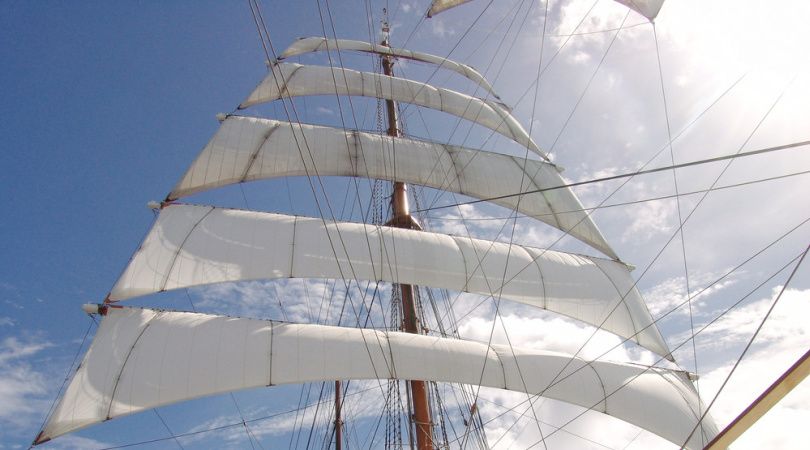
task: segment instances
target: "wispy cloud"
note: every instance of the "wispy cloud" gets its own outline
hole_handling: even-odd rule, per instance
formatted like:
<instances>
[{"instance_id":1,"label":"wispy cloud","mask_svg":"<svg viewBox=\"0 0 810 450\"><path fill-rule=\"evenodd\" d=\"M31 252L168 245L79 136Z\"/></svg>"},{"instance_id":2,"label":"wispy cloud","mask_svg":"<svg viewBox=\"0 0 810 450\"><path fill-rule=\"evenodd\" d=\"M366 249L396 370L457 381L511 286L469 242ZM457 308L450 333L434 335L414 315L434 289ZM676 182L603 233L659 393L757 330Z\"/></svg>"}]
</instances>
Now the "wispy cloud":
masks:
<instances>
[{"instance_id":1,"label":"wispy cloud","mask_svg":"<svg viewBox=\"0 0 810 450\"><path fill-rule=\"evenodd\" d=\"M608 351L608 354L601 359L623 361L629 360L640 363L651 363L655 361L654 356L645 350L632 351L620 344L623 340L616 335L603 331L595 331L593 327L582 325L572 320L560 317L550 313L536 314L532 317L511 314L505 315L495 325L493 331L493 321L482 314L463 321L459 327L459 333L465 338L483 342L490 342L490 331L492 330L491 343L505 345L510 344L517 348L538 349L563 352L571 354L579 352L579 356L588 359L597 357Z\"/></svg>"},{"instance_id":2,"label":"wispy cloud","mask_svg":"<svg viewBox=\"0 0 810 450\"><path fill-rule=\"evenodd\" d=\"M74 435L67 435L59 437L59 438L49 442L47 445L47 450L66 450L83 449L104 448L109 447L112 445L106 442Z\"/></svg>"},{"instance_id":3,"label":"wispy cloud","mask_svg":"<svg viewBox=\"0 0 810 450\"><path fill-rule=\"evenodd\" d=\"M49 403L47 397L50 392L50 378L34 368L29 358L52 346L50 342L38 338L20 339L13 337L7 337L0 342L0 431L0 436L30 431L33 423L39 423Z\"/></svg>"},{"instance_id":4,"label":"wispy cloud","mask_svg":"<svg viewBox=\"0 0 810 450\"><path fill-rule=\"evenodd\" d=\"M687 301L686 291L686 284L684 275L665 279L651 288L644 291L643 295L653 317L657 317L678 307L674 314L688 314L689 310L686 305L680 306ZM705 286L721 277L721 272L690 274L690 283L693 313L702 313L706 305L707 298L718 292L734 285L741 274L737 273L710 287Z\"/></svg>"},{"instance_id":5,"label":"wispy cloud","mask_svg":"<svg viewBox=\"0 0 810 450\"><path fill-rule=\"evenodd\" d=\"M800 290L788 289L764 326L753 348L745 357L721 394L711 412L720 424L726 424L735 417L767 387L774 381L810 347L810 335L806 319L810 313L810 290ZM700 383L702 396L707 399L713 398L728 374L744 343L748 341L754 329L760 322L773 300L777 288L772 296L759 300L729 314L708 330L707 339L701 340L709 347L730 349L731 358L703 376ZM804 382L775 407L734 445L734 449L792 448L796 444L795 432L810 423L810 412L806 407L810 402L810 385Z\"/></svg>"},{"instance_id":6,"label":"wispy cloud","mask_svg":"<svg viewBox=\"0 0 810 450\"><path fill-rule=\"evenodd\" d=\"M454 36L456 33L455 29L446 25L442 19L433 18L430 22L431 26L431 30L434 35L438 37L443 38L447 37Z\"/></svg>"}]
</instances>

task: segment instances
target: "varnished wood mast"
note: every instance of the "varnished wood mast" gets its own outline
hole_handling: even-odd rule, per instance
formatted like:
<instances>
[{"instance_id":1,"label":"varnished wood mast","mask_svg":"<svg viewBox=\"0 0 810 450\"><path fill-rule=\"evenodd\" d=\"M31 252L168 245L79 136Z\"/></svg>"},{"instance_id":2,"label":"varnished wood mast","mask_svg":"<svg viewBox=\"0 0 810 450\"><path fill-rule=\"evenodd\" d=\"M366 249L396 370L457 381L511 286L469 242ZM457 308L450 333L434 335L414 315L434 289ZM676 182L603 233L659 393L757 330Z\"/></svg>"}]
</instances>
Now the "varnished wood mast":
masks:
<instances>
[{"instance_id":1,"label":"varnished wood mast","mask_svg":"<svg viewBox=\"0 0 810 450\"><path fill-rule=\"evenodd\" d=\"M412 406L414 414L413 419L416 426L417 449L422 450L433 450L432 426L426 382L419 380L410 380ZM402 182L394 182L392 200L393 217L386 225L399 228L420 229L419 224L410 216L407 194L407 185ZM413 285L399 284L403 309L403 331L416 334L420 333L413 292ZM395 101L386 99L386 104L388 124L388 136L399 137L397 110ZM382 62L384 74L388 76L393 76L393 59L388 55L383 55ZM386 29L384 27L385 37L382 43L383 46L389 46Z\"/></svg>"}]
</instances>

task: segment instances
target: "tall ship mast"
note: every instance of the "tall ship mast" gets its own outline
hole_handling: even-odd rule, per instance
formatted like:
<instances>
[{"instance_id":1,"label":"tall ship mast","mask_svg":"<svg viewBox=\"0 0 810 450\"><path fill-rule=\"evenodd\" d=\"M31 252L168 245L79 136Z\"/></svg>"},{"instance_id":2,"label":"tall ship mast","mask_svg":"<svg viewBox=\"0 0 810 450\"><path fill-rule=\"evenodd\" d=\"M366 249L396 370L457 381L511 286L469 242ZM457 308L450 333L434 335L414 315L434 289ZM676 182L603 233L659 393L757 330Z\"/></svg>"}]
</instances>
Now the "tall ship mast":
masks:
<instances>
[{"instance_id":1,"label":"tall ship mast","mask_svg":"<svg viewBox=\"0 0 810 450\"><path fill-rule=\"evenodd\" d=\"M633 266L620 257L549 152L535 141L533 126L522 124L509 104L497 94L496 82L462 61L393 45L387 13L379 40L345 39L330 35L301 38L276 54L257 2L249 2L268 60L268 73L232 112L218 115L219 128L162 201L150 204L156 215L154 223L103 301L82 306L99 322L93 341L32 444L39 445L111 420L189 401L251 389L272 389L309 384L321 390L310 430L322 425L325 437L289 447L433 449L505 447L487 436L480 390L499 390L521 399L523 412L541 436L535 448L545 446L546 433L563 430L537 414L543 401L551 400L623 421L683 449L702 449L722 436L696 386L698 376L674 356L677 349L663 336L658 319L640 293ZM318 307L306 306L311 322L288 320L289 299L277 299L283 318L244 317L192 310L130 306L137 298L181 292L207 287L255 281L285 283L300 279L306 291L316 279L324 299ZM508 302L529 317L563 317L645 356L648 362L610 360L610 350L594 358L583 353L513 346L499 311ZM295 180L304 179L318 214L270 211L241 207L194 203L189 198L254 183ZM490 240L466 234L433 228L418 215L444 208L424 195L426 191L452 195L457 208L482 203L498 206L514 216ZM408 123L424 110L451 119L497 144L481 146L438 136L409 135ZM492 327L468 337L459 332L458 304L472 301L493 311ZM336 100L342 126L306 120L299 103L319 96ZM337 213L329 201L332 176L352 179L359 212ZM518 216L554 231L559 238L547 247L523 244L516 225ZM618 1L651 22L661 10L664 1ZM364 129L357 124L363 101L376 106L377 129ZM368 391L364 407L375 410L376 421L362 423L351 416L361 408L351 396ZM427 19L469 1L432 1ZM462 80L467 90L441 86L442 76ZM431 75L423 79L404 75L412 63ZM356 62L359 55L372 55L371 71ZM258 442L244 416L241 420L251 445ZM576 251L558 250L555 243L568 238ZM306 59L326 56L329 65L307 64ZM343 114L346 109L354 116L354 126ZM417 117L431 129L431 118ZM373 437L358 438L360 428Z\"/></svg>"}]
</instances>

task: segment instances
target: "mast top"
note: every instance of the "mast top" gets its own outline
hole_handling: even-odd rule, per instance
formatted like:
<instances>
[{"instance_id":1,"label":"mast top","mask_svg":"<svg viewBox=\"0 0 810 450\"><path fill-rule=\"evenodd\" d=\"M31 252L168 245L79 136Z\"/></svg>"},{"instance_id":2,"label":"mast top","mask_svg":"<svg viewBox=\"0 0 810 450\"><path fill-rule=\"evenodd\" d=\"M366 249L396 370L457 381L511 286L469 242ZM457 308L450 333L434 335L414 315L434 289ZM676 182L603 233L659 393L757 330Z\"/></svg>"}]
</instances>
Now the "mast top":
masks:
<instances>
[{"instance_id":1,"label":"mast top","mask_svg":"<svg viewBox=\"0 0 810 450\"><path fill-rule=\"evenodd\" d=\"M388 15L387 8L383 8L383 17L381 21L381 25L382 37L381 45L388 47L389 46L390 28L388 20Z\"/></svg>"}]
</instances>

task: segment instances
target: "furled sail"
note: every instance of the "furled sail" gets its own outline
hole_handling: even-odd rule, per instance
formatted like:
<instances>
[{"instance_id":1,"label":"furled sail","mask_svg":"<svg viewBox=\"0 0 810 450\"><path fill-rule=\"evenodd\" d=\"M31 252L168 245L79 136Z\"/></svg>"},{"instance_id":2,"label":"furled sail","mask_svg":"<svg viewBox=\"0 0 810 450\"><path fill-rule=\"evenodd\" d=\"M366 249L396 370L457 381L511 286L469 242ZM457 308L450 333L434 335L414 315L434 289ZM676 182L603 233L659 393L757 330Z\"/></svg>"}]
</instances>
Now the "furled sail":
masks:
<instances>
[{"instance_id":1,"label":"furled sail","mask_svg":"<svg viewBox=\"0 0 810 450\"><path fill-rule=\"evenodd\" d=\"M668 356L669 351L650 315L625 265L615 261L517 245L427 232L259 212L189 205L169 205L162 209L153 227L108 296L113 301L174 289L222 282L295 277L381 281L418 285L504 298L563 314L630 339L658 354Z\"/></svg>"},{"instance_id":2,"label":"furled sail","mask_svg":"<svg viewBox=\"0 0 810 450\"><path fill-rule=\"evenodd\" d=\"M358 51L399 57L433 64L456 72L476 83L496 98L501 98L495 93L491 84L478 72L473 68L465 64L459 63L444 57L405 49L394 48L362 41L342 39L329 39L321 37L309 37L297 40L292 44L279 56L279 60L311 52L332 50L349 51Z\"/></svg>"},{"instance_id":3,"label":"furled sail","mask_svg":"<svg viewBox=\"0 0 810 450\"><path fill-rule=\"evenodd\" d=\"M613 0L624 5L644 16L649 20L653 21L659 12L665 0ZM430 8L427 14L428 17L432 17L436 14L468 2L472 0L433 0Z\"/></svg>"},{"instance_id":4,"label":"furled sail","mask_svg":"<svg viewBox=\"0 0 810 450\"><path fill-rule=\"evenodd\" d=\"M133 308L108 307L91 346L36 443L103 421L181 401L242 389L329 380L390 379L412 379L471 384L541 395L602 412L636 425L681 445L699 418L700 403L692 384L682 372L601 361L590 362L562 353L530 350L422 335L317 325L295 324L192 313ZM712 423L704 424L704 439L708 442L717 432ZM701 437L697 432L685 448L700 449Z\"/></svg>"},{"instance_id":5,"label":"furled sail","mask_svg":"<svg viewBox=\"0 0 810 450\"><path fill-rule=\"evenodd\" d=\"M495 198L520 192L564 185L556 168L550 163L431 142L402 138L385 137L370 133L248 117L229 116L167 198L172 200L206 190L243 181L305 175L362 177L406 182L459 193L480 199ZM538 219L572 235L614 259L619 259L571 190L563 188L519 197L513 196L492 200L497 204Z\"/></svg>"},{"instance_id":6,"label":"furled sail","mask_svg":"<svg viewBox=\"0 0 810 450\"><path fill-rule=\"evenodd\" d=\"M276 63L271 66L272 71L239 107L241 109L254 105L287 97L314 95L351 95L387 99L409 103L445 112L469 120L501 134L528 148L544 158L548 159L516 119L511 114L505 106L495 101L473 97L454 91L407 79L335 67L313 66L288 63Z\"/></svg>"}]
</instances>

